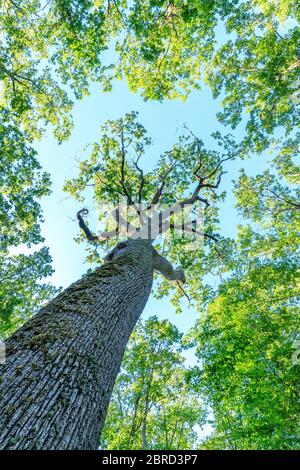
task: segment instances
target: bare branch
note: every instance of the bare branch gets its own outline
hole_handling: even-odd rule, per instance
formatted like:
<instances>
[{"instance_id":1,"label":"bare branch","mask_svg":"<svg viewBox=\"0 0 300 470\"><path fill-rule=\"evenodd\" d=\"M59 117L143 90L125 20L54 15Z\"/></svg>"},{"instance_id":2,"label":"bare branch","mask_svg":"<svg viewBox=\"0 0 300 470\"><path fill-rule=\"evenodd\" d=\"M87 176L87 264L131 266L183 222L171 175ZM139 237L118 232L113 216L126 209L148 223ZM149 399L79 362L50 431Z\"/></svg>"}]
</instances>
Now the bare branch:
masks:
<instances>
[{"instance_id":1,"label":"bare branch","mask_svg":"<svg viewBox=\"0 0 300 470\"><path fill-rule=\"evenodd\" d=\"M98 240L98 236L92 234L88 227L85 223L82 216L84 216L88 215L89 212L88 209L84 208L77 212L77 218L79 222L79 226L84 232L88 240L94 242L97 240Z\"/></svg>"}]
</instances>

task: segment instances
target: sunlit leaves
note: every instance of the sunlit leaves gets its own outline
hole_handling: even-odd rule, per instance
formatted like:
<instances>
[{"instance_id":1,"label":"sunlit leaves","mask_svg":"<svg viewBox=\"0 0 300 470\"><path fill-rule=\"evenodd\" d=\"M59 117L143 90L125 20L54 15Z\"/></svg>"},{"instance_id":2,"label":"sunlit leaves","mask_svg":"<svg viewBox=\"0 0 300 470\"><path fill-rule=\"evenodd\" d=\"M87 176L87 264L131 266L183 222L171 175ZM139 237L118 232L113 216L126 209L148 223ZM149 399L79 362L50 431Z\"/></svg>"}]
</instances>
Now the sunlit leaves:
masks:
<instances>
[{"instance_id":1,"label":"sunlit leaves","mask_svg":"<svg viewBox=\"0 0 300 470\"><path fill-rule=\"evenodd\" d=\"M2 56L0 72L3 83L3 102L15 108L29 131L29 121L36 137L41 131L41 123L52 123L59 141L69 136L71 125L70 115L71 105L69 87L76 98L80 98L89 93L89 83L96 80L104 90L110 90L114 78L125 78L133 91L141 92L144 98L159 100L187 97L193 89L198 89L203 71L215 97L224 94L224 111L219 114L221 121L235 127L244 119L247 127L245 151L254 148L259 151L267 147L276 128L283 127L288 135L298 122L297 109L299 102L299 31L296 25L299 14L296 1L270 2L262 0L220 1L151 1L147 0L130 2L125 1L57 0L44 4L36 0L26 0L26 2L3 2L2 29ZM220 24L226 28L226 38L219 35ZM108 59L102 54L109 49Z\"/></svg>"},{"instance_id":2,"label":"sunlit leaves","mask_svg":"<svg viewBox=\"0 0 300 470\"><path fill-rule=\"evenodd\" d=\"M43 242L40 229L40 222L42 222L42 212L40 204L41 197L49 194L50 190L49 174L41 171L36 152L28 142L28 136L20 130L17 119L15 122L13 113L2 110L0 114L0 221L1 225L0 234L0 275L1 279L0 296L0 337L4 338L18 328L48 300L53 296L56 290L51 286L43 283L42 279L52 274L51 264L51 258L47 249L43 247L32 254L22 254L24 249Z\"/></svg>"}]
</instances>

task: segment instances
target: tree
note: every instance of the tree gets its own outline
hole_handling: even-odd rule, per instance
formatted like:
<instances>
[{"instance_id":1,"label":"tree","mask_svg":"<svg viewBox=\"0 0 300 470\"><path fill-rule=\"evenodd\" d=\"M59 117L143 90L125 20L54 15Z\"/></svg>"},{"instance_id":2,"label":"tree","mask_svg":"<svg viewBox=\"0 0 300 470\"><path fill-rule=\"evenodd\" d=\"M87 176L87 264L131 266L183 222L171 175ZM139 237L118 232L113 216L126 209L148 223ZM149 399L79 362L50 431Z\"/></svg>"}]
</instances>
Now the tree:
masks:
<instances>
[{"instance_id":1,"label":"tree","mask_svg":"<svg viewBox=\"0 0 300 470\"><path fill-rule=\"evenodd\" d=\"M16 246L23 243L28 246L42 242L39 223L43 220L39 199L44 196L50 194L50 175L41 171L41 167L37 159L37 153L27 141L27 135L21 132L16 122L12 119L10 113L3 110L0 113L0 143L1 149L0 172L0 219L1 223L0 240L0 250L3 251L10 246Z\"/></svg>"},{"instance_id":2,"label":"tree","mask_svg":"<svg viewBox=\"0 0 300 470\"><path fill-rule=\"evenodd\" d=\"M133 113L120 120L108 122L99 145L94 146L90 163L83 162L79 183L85 187L90 178L100 178L101 183L94 187L96 197L105 195L117 204L119 195L125 195L136 212L143 212L140 216L142 223L139 231L129 231L128 238L118 243L106 258L105 264L72 285L60 294L7 340L6 349L8 355L7 364L4 368L0 390L1 396L0 447L22 449L38 448L49 449L93 449L98 447L99 437L105 418L113 386L128 339L147 301L152 285L153 271L158 271L171 281L184 282L184 272L181 267L173 268L170 262L160 255L153 245L154 239L148 231L148 219L137 203L144 202L149 214L151 204L163 199L170 204L175 215L186 204L198 204L203 200L201 192L217 200L215 192L221 180L223 158L216 152L206 152L200 140L188 138L161 157L160 166L156 172L144 173L140 166L139 160L149 142L145 135L145 129L135 121L137 116ZM91 242L106 240L107 233L93 235L83 220L83 211L78 212L80 227ZM121 233L122 213L117 209L117 233ZM161 213L161 228L171 216L164 209ZM203 232L204 237L212 244L216 239L212 233ZM178 204L174 195L175 186L177 197L189 192ZM197 228L190 222L189 227L191 232L198 233ZM176 220L171 217L170 228L176 228ZM78 181L74 181L74 194L78 192ZM69 182L68 189L72 190L73 186ZM191 168L190 177L186 169Z\"/></svg>"},{"instance_id":3,"label":"tree","mask_svg":"<svg viewBox=\"0 0 300 470\"><path fill-rule=\"evenodd\" d=\"M139 231L148 230L147 223L141 224L141 220L145 222L152 217L157 223L157 235L164 232L164 241L158 236L154 246L163 254L168 252L168 259L175 264L178 263L184 268L186 281L189 285L196 271L201 280L210 269L219 264L216 241L223 247L229 242L218 235L218 204L224 200L225 192L219 192L220 181L224 173L223 165L237 158L239 154L239 148L230 135L223 137L217 132L213 135L219 150L206 150L203 141L186 128L176 144L159 158L157 168L152 168L146 173L143 169L143 157L146 165L146 151L151 148L151 140L148 136L145 129L137 120L137 113L131 112L121 119L107 122L103 127L100 141L88 146L90 153L87 159L85 153L80 164L79 176L66 182L64 189L82 203L86 199L90 200L90 189L92 188L93 203L99 210L99 221L105 230L95 237L90 233L85 233L90 240L103 243L93 243L88 249L88 262L100 260L99 248L113 245L106 235L124 236L121 231L123 226L122 215L115 212L107 221L106 212L115 208L121 194L128 202L127 216L133 227L136 222L140 224ZM163 295L177 287L167 282L162 282L157 295ZM182 233L182 220L181 208L187 206L185 232ZM186 250L187 245L198 240L196 255L194 247L190 250ZM181 290L177 289L174 300L184 295ZM201 209L197 217L197 211L189 211L195 205ZM158 208L158 212L151 213L151 203ZM205 239L205 248L199 241L199 236ZM118 216L120 233L116 232ZM138 211L142 212L141 217L136 217ZM171 211L175 214L168 220ZM203 289L198 285L199 294ZM185 197L188 191L191 197ZM103 225L104 219L108 225ZM194 186L191 190L191 182Z\"/></svg>"},{"instance_id":4,"label":"tree","mask_svg":"<svg viewBox=\"0 0 300 470\"><path fill-rule=\"evenodd\" d=\"M139 323L132 334L122 362L122 366L115 385L99 447L106 449L183 449L190 449L195 447L197 440L197 434L194 429L195 425L200 425L203 418L202 407L198 396L187 385L185 377L188 370L184 365L184 357L180 354L182 349L182 336L174 325L167 320L158 321L157 317L152 317L142 323Z\"/></svg>"},{"instance_id":5,"label":"tree","mask_svg":"<svg viewBox=\"0 0 300 470\"><path fill-rule=\"evenodd\" d=\"M154 99L158 100L180 98L186 98L193 88L199 89L201 76L204 66L212 56L214 51L215 29L219 19L230 7L232 2L226 0L222 2L209 2L169 0L144 0L133 2L131 9L128 2L122 9L122 15L124 19L123 34L118 36L116 50L121 57L112 73L118 78L126 77L132 91L140 91L145 99Z\"/></svg>"},{"instance_id":6,"label":"tree","mask_svg":"<svg viewBox=\"0 0 300 470\"><path fill-rule=\"evenodd\" d=\"M223 103L224 111L218 115L222 123L231 125L234 129L242 121L246 126L246 132L243 140L245 152L254 151L261 152L269 147L274 133L278 139L282 128L285 136L292 135L299 122L298 112L299 104L299 69L300 65L299 48L299 3L294 1L282 2L271 2L264 0L238 2L237 6L226 19L225 25L228 38L218 49L207 70L207 80L212 89L214 97L224 95Z\"/></svg>"},{"instance_id":7,"label":"tree","mask_svg":"<svg viewBox=\"0 0 300 470\"><path fill-rule=\"evenodd\" d=\"M248 290L264 305L259 307L252 302L241 309L254 328L257 322L267 323L273 292L294 296L297 259L296 239L298 219L299 195L293 188L300 170L293 162L298 150L299 135L293 130L298 124L299 76L299 5L295 0L271 2L266 0L214 1L145 0L141 1L53 0L43 3L38 0L2 0L1 4L1 48L0 69L1 91L1 143L4 149L1 203L1 273L13 280L13 285L2 287L1 336L6 336L14 327L37 310L39 297L43 302L54 290L40 284L39 279L50 271L48 254L45 249L29 257L13 256L11 248L22 243L29 245L41 241L38 224L42 220L38 199L49 191L49 176L41 174L35 153L29 145L43 134L45 125L50 125L59 143L68 137L72 127L72 101L89 93L89 80L98 81L105 90L111 89L112 79L125 77L133 91L141 91L145 99L185 98L194 88L198 90L200 78L204 74L215 98L223 96L224 111L219 116L220 121L234 128L239 124L245 124L246 132L239 147L229 137L215 136L223 152L207 151L200 140L188 131L170 151L162 155L158 169L146 173L139 163L150 142L133 115L107 125L100 142L96 143L89 158L82 163L79 177L67 184L66 189L80 199L87 186L94 187L94 201L116 204L120 193L126 198L131 209L129 239L110 253L105 269L100 270L101 288L97 291L99 302L106 294L104 279L109 265L111 286L123 281L127 271L143 269L136 258L130 266L131 253L141 253L150 264L143 298L132 297L131 314L124 338L116 349L117 359L112 376L116 373L128 337L148 296L154 267L167 277L158 290L158 296L175 289L173 300L179 309L178 301L183 295L210 314L200 329L207 327L209 339L215 333L214 312L219 312L224 324L227 311L231 313L233 330L241 330L248 341L250 334L237 319L233 292L245 300ZM217 445L251 446L244 434L249 432L259 447L295 446L295 404L288 392L284 395L293 416L287 435L283 432L289 410L284 409L282 422L271 419L270 408L280 410L279 382L285 381L289 390L294 390L295 370L286 375L280 368L291 351L296 303L286 306L282 299L272 320L282 337L288 336L288 347L279 345L277 363L272 354L280 337L270 332L266 343L263 334L257 334L253 370L255 376L275 370L271 381L276 391L269 404L259 382L252 379L249 393L255 402L254 389L261 392L263 406L258 411L260 419L253 422L254 409L246 409L243 392L236 383L235 392L242 409L236 410L233 402L215 394L216 383L208 381L209 398L215 412L218 432L214 438ZM242 174L236 192L241 213L252 221L251 225L241 228L238 242L215 236L218 228L218 205L225 196L218 191L225 161L254 152L260 153L273 146L280 147L274 167L255 179ZM4 387L17 375L21 382L28 370L21 365L35 352L36 336L55 350L59 344L68 348L70 338L47 336L46 330L63 310L61 303L69 309L74 295L80 305L79 293L95 283L93 273L45 309L55 315L42 325L45 311L10 340L12 357ZM58 393L52 397L56 404L53 422L43 435L29 439L26 426L36 411L35 399L42 399L38 387L32 403L31 389L28 385L28 394L18 413L8 404L2 420L14 430L12 441L4 441L4 446L40 446L59 421L62 409ZM186 236L178 239L174 232L181 226L179 213L183 204L203 203L206 230L197 230L193 218L185 229L190 234L203 235L206 244L193 252L183 251L187 244ZM173 214L159 210L158 231L170 229L170 235L163 245L148 236L148 244L139 244L134 235L147 230L151 203L172 205ZM93 235L83 220L86 211L79 211L78 218L84 233L92 243L88 260L99 260L98 242L103 242L113 231L121 238L126 224L117 208L113 227L109 226L99 235ZM244 424L242 437L237 432L226 441L222 440L228 432L226 406L233 412L232 429L237 430L242 420L253 423L248 427ZM73 434L70 426L66 439L94 446L96 431L81 437ZM225 276L217 290L208 283L206 275L217 271ZM98 420L101 428L113 380L103 378L108 387ZM261 347L266 349L272 364L263 371L259 366ZM116 53L114 63L107 66L102 62L102 54L107 48ZM101 318L111 318L104 308L103 317L92 316L90 327L98 330ZM270 429L275 424L277 434L263 442L261 435L264 429ZM74 324L84 336L85 322L74 313ZM17 339L20 335L26 345L23 356L17 356ZM206 345L208 349L207 365L214 361L214 341ZM71 358L88 350L87 342L72 350ZM62 371L70 371L66 356L58 355ZM66 446L59 433L48 445ZM77 337L64 316L62 329ZM122 259L126 268L114 271L114 262ZM50 379L47 386L37 370L35 379L46 387L54 384ZM19 432L13 423L22 414L24 420ZM24 279L33 287L31 295L21 286ZM279 320L287 309L287 326L283 328ZM41 365L47 362L40 347L37 353ZM66 389L71 372L62 380L61 391ZM216 33L220 25L225 27L226 39ZM143 223L137 233L133 226L137 218ZM238 347L228 337L229 351ZM274 168L288 183L274 177ZM180 263L183 268L174 269L169 261ZM179 283L187 279L188 293ZM217 398L225 405L220 415ZM94 312L95 302L84 306ZM95 345L95 358L103 351ZM44 380L52 372L45 366ZM168 251L168 261L158 254ZM221 364L217 361L218 371L222 379ZM260 283L268 279L262 293ZM79 416L93 416L91 411ZM87 400L88 388L82 393ZM123 299L115 294L115 302ZM44 399L49 405L49 393ZM71 397L68 410L71 417ZM235 365L241 369L248 364Z\"/></svg>"},{"instance_id":8,"label":"tree","mask_svg":"<svg viewBox=\"0 0 300 470\"><path fill-rule=\"evenodd\" d=\"M273 160L272 170L251 178L242 171L236 186L237 207L250 223L239 228L239 235L231 261L227 266L227 279L221 282L207 308L206 313L198 323L192 335L197 345L197 353L202 365L190 375L191 383L199 390L214 414L215 433L202 444L202 448L233 449L299 449L299 363L293 359L297 353L299 338L299 245L298 241L299 227L299 191L295 185L299 169L294 163L289 167L283 163L281 152Z\"/></svg>"}]
</instances>

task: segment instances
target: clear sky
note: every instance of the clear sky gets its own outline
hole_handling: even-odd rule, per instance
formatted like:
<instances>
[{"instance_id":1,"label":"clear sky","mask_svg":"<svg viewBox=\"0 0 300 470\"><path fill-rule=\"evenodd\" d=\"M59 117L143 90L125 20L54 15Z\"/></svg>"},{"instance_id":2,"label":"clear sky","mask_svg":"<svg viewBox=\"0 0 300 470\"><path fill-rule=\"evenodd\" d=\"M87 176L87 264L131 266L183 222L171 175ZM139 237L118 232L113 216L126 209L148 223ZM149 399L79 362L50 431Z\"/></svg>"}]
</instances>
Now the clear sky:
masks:
<instances>
[{"instance_id":1,"label":"clear sky","mask_svg":"<svg viewBox=\"0 0 300 470\"><path fill-rule=\"evenodd\" d=\"M79 245L73 241L79 230L75 214L82 206L62 191L64 180L78 175L78 164L76 159L81 157L84 145L99 140L100 128L106 119L116 119L133 110L138 111L140 120L154 141L148 156L151 161L156 161L162 152L169 149L178 138L184 122L208 145L214 145L214 141L210 138L210 134L218 129L224 132L229 132L216 120L216 113L221 109L219 103L213 100L210 90L204 85L203 89L192 93L187 101L145 102L139 95L131 93L125 82L116 82L111 93L102 93L98 84L91 85L91 95L76 103L73 111L75 126L71 138L59 146L48 131L47 137L36 145L43 168L52 175L52 195L42 200L45 221L42 227L46 245L50 247L55 273L52 278L53 284L66 287L80 277L89 267L85 262L85 245ZM255 173L264 167L263 160L256 160L254 165L248 161L231 162L227 167L228 172L223 178L220 190L227 190L228 196L221 213L221 230L224 235L234 236L237 223L241 222L234 208L234 200L231 192L233 179L237 177L239 169L243 167L250 173ZM158 300L150 298L142 317L155 314L160 318L168 318L179 327L180 331L186 331L193 324L199 313L186 307L181 315L176 315L168 299ZM92 230L96 226L96 211L88 205L91 211L88 221Z\"/></svg>"}]
</instances>

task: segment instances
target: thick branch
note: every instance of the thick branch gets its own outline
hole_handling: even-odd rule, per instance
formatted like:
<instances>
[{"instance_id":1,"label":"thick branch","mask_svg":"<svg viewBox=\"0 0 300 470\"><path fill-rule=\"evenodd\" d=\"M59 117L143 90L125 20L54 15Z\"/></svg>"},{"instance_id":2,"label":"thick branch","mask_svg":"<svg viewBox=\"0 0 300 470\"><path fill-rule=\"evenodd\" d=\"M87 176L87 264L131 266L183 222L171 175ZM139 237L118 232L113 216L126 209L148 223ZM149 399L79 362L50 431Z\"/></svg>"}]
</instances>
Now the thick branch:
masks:
<instances>
[{"instance_id":1,"label":"thick branch","mask_svg":"<svg viewBox=\"0 0 300 470\"><path fill-rule=\"evenodd\" d=\"M120 183L126 196L128 200L130 205L134 205L134 201L133 201L129 192L127 189L125 182L125 170L126 154L124 140L124 133L122 129L121 134L121 145L122 151L121 149L122 154L121 169L121 178Z\"/></svg>"},{"instance_id":2,"label":"thick branch","mask_svg":"<svg viewBox=\"0 0 300 470\"><path fill-rule=\"evenodd\" d=\"M166 182L168 176L174 168L176 166L176 162L174 162L171 166L165 173L162 178L162 181L160 186L155 193L151 201L150 205L154 205L158 203L162 195Z\"/></svg>"},{"instance_id":3,"label":"thick branch","mask_svg":"<svg viewBox=\"0 0 300 470\"><path fill-rule=\"evenodd\" d=\"M182 208L187 205L191 205L196 203L197 201L204 202L206 206L205 210L209 207L209 203L207 199L199 196L200 191L204 188L208 188L213 190L218 188L221 182L222 177L226 172L223 171L219 174L217 182L214 184L209 183L205 183L205 180L214 176L217 171L220 167L223 162L228 160L233 157L226 157L228 158L221 159L212 172L208 175L204 177L199 177L194 171L194 175L198 178L199 182L196 187L191 197L186 198L179 202L175 204L171 208L167 210L162 213L162 221L166 220L170 213L171 212L178 213L180 208Z\"/></svg>"},{"instance_id":4,"label":"thick branch","mask_svg":"<svg viewBox=\"0 0 300 470\"><path fill-rule=\"evenodd\" d=\"M154 270L159 272L167 279L173 281L179 281L183 283L185 283L185 276L184 271L181 267L173 268L172 264L165 258L157 253L156 250L152 249L154 250L153 263Z\"/></svg>"}]
</instances>

